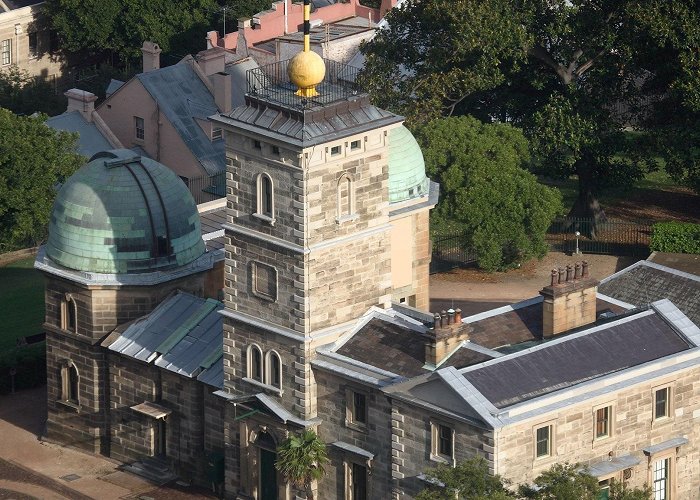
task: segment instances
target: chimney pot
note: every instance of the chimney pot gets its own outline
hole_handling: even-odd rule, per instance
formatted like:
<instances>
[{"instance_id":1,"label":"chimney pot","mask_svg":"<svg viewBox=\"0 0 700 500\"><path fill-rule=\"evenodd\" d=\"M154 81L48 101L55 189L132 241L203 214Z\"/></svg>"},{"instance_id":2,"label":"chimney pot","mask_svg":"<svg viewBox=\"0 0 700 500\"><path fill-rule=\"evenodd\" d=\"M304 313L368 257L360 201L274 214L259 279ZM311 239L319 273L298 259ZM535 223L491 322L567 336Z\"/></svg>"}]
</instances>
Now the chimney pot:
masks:
<instances>
[{"instance_id":1,"label":"chimney pot","mask_svg":"<svg viewBox=\"0 0 700 500\"><path fill-rule=\"evenodd\" d=\"M573 270L571 265L567 265L566 268L566 282L568 282L572 280L573 276Z\"/></svg>"},{"instance_id":2,"label":"chimney pot","mask_svg":"<svg viewBox=\"0 0 700 500\"><path fill-rule=\"evenodd\" d=\"M447 326L447 322L448 318L447 315L447 311L443 310L440 313L441 317L440 326L443 327Z\"/></svg>"},{"instance_id":3,"label":"chimney pot","mask_svg":"<svg viewBox=\"0 0 700 500\"><path fill-rule=\"evenodd\" d=\"M160 69L160 55L162 51L158 44L145 40L141 49L142 53L143 66L142 71L144 73L154 70Z\"/></svg>"},{"instance_id":4,"label":"chimney pot","mask_svg":"<svg viewBox=\"0 0 700 500\"><path fill-rule=\"evenodd\" d=\"M462 319L462 312L460 308L457 308L455 311L455 317L454 319L455 323L461 323Z\"/></svg>"},{"instance_id":5,"label":"chimney pot","mask_svg":"<svg viewBox=\"0 0 700 500\"><path fill-rule=\"evenodd\" d=\"M582 276L583 278L587 278L589 275L589 271L588 267L589 265L587 261L582 261Z\"/></svg>"},{"instance_id":6,"label":"chimney pot","mask_svg":"<svg viewBox=\"0 0 700 500\"><path fill-rule=\"evenodd\" d=\"M577 280L581 278L581 266L579 262L576 262L575 265L574 279Z\"/></svg>"},{"instance_id":7,"label":"chimney pot","mask_svg":"<svg viewBox=\"0 0 700 500\"><path fill-rule=\"evenodd\" d=\"M447 311L448 313L448 325L450 325L454 323L455 315L455 311L451 308Z\"/></svg>"},{"instance_id":8,"label":"chimney pot","mask_svg":"<svg viewBox=\"0 0 700 500\"><path fill-rule=\"evenodd\" d=\"M561 267L558 270L558 283L560 284L565 282L565 269Z\"/></svg>"},{"instance_id":9,"label":"chimney pot","mask_svg":"<svg viewBox=\"0 0 700 500\"><path fill-rule=\"evenodd\" d=\"M552 269L551 272L551 281L550 286L555 286L553 285L557 284L558 278L558 273L556 269Z\"/></svg>"}]
</instances>

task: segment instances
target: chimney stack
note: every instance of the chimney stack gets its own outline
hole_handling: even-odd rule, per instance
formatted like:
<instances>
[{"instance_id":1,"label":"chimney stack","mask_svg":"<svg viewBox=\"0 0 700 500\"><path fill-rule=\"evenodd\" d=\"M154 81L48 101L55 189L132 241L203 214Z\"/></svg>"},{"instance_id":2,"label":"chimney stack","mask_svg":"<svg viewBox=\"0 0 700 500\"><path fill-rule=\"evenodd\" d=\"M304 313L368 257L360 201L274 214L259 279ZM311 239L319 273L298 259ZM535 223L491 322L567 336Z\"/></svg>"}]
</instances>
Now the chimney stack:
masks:
<instances>
[{"instance_id":1,"label":"chimney stack","mask_svg":"<svg viewBox=\"0 0 700 500\"><path fill-rule=\"evenodd\" d=\"M543 306L543 336L547 338L566 331L595 322L596 318L596 296L598 281L589 277L588 263L584 261L573 266L569 265L564 268L555 269L551 270L551 282L539 292L544 297Z\"/></svg>"},{"instance_id":2,"label":"chimney stack","mask_svg":"<svg viewBox=\"0 0 700 500\"><path fill-rule=\"evenodd\" d=\"M199 52L196 59L203 73L207 76L211 76L217 73L224 72L225 70L225 57L226 51L220 47L215 47Z\"/></svg>"},{"instance_id":3,"label":"chimney stack","mask_svg":"<svg viewBox=\"0 0 700 500\"><path fill-rule=\"evenodd\" d=\"M67 112L78 111L80 112L88 123L93 122L93 113L97 97L93 94L87 91L74 88L67 91L63 94L67 99Z\"/></svg>"},{"instance_id":4,"label":"chimney stack","mask_svg":"<svg viewBox=\"0 0 700 500\"><path fill-rule=\"evenodd\" d=\"M142 51L143 67L142 71L145 73L154 70L160 69L160 55L162 51L158 44L146 40L143 44L141 51Z\"/></svg>"},{"instance_id":5,"label":"chimney stack","mask_svg":"<svg viewBox=\"0 0 700 500\"><path fill-rule=\"evenodd\" d=\"M425 361L426 365L437 366L450 354L458 347L461 342L468 340L468 326L462 323L461 313L460 309L446 311L442 311L433 315L434 321L434 327L426 332L425 357Z\"/></svg>"},{"instance_id":6,"label":"chimney stack","mask_svg":"<svg viewBox=\"0 0 700 500\"><path fill-rule=\"evenodd\" d=\"M223 72L219 72L211 75L212 84L214 89L214 97L215 103L221 114L222 113L230 113L232 109L232 83L230 74Z\"/></svg>"}]
</instances>

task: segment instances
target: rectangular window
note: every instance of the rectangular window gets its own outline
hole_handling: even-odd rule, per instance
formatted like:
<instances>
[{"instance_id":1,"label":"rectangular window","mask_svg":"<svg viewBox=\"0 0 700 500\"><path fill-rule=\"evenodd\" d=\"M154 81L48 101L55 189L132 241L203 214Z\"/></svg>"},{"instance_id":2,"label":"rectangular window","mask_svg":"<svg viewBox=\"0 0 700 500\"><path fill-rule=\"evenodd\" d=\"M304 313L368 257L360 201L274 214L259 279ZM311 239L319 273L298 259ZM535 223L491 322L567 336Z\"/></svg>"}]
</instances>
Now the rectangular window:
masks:
<instances>
[{"instance_id":1,"label":"rectangular window","mask_svg":"<svg viewBox=\"0 0 700 500\"><path fill-rule=\"evenodd\" d=\"M654 402L654 420L669 417L670 411L669 405L670 399L670 387L664 387L666 388L659 389L655 391Z\"/></svg>"},{"instance_id":2,"label":"rectangular window","mask_svg":"<svg viewBox=\"0 0 700 500\"><path fill-rule=\"evenodd\" d=\"M0 61L2 65L6 65L11 64L12 60L11 56L12 46L12 39L7 39L0 41Z\"/></svg>"},{"instance_id":3,"label":"rectangular window","mask_svg":"<svg viewBox=\"0 0 700 500\"><path fill-rule=\"evenodd\" d=\"M339 146L335 146L331 147L330 152L331 156L335 156L340 154L341 152L341 146L337 145Z\"/></svg>"},{"instance_id":4,"label":"rectangular window","mask_svg":"<svg viewBox=\"0 0 700 500\"><path fill-rule=\"evenodd\" d=\"M659 460L654 462L652 474L652 491L654 500L665 500L669 499L669 474L670 458Z\"/></svg>"},{"instance_id":5,"label":"rectangular window","mask_svg":"<svg viewBox=\"0 0 700 500\"><path fill-rule=\"evenodd\" d=\"M350 146L351 151L355 151L361 149L361 141L359 140L353 140L355 141L351 141Z\"/></svg>"},{"instance_id":6,"label":"rectangular window","mask_svg":"<svg viewBox=\"0 0 700 500\"><path fill-rule=\"evenodd\" d=\"M221 140L223 136L222 131L223 130L219 127L214 127L212 130L212 140Z\"/></svg>"},{"instance_id":7,"label":"rectangular window","mask_svg":"<svg viewBox=\"0 0 700 500\"><path fill-rule=\"evenodd\" d=\"M39 50L39 41L38 32L28 32L29 54L30 57L37 57Z\"/></svg>"},{"instance_id":8,"label":"rectangular window","mask_svg":"<svg viewBox=\"0 0 700 500\"><path fill-rule=\"evenodd\" d=\"M134 115L135 138L139 140L145 140L145 122L143 118Z\"/></svg>"},{"instance_id":9,"label":"rectangular window","mask_svg":"<svg viewBox=\"0 0 700 500\"><path fill-rule=\"evenodd\" d=\"M280 154L280 150L278 146L272 146L272 153L276 155L278 155Z\"/></svg>"},{"instance_id":10,"label":"rectangular window","mask_svg":"<svg viewBox=\"0 0 700 500\"><path fill-rule=\"evenodd\" d=\"M608 500L609 498L610 486L610 481L611 480L607 479L599 482L599 487L600 489L598 497L598 500Z\"/></svg>"},{"instance_id":11,"label":"rectangular window","mask_svg":"<svg viewBox=\"0 0 700 500\"><path fill-rule=\"evenodd\" d=\"M353 421L358 423L365 424L367 423L367 414L366 395L358 392L353 392Z\"/></svg>"},{"instance_id":12,"label":"rectangular window","mask_svg":"<svg viewBox=\"0 0 700 500\"><path fill-rule=\"evenodd\" d=\"M539 458L543 457L547 457L551 455L551 432L552 426L548 425L548 426L541 427L536 430L536 457Z\"/></svg>"},{"instance_id":13,"label":"rectangular window","mask_svg":"<svg viewBox=\"0 0 700 500\"><path fill-rule=\"evenodd\" d=\"M452 461L454 454L454 429L446 424L431 422L432 444L432 458L441 461Z\"/></svg>"},{"instance_id":14,"label":"rectangular window","mask_svg":"<svg viewBox=\"0 0 700 500\"><path fill-rule=\"evenodd\" d=\"M262 148L261 142L259 140L254 140L253 143L254 150L255 149L261 150Z\"/></svg>"},{"instance_id":15,"label":"rectangular window","mask_svg":"<svg viewBox=\"0 0 700 500\"><path fill-rule=\"evenodd\" d=\"M439 425L439 444L438 451L440 455L452 457L452 429L446 426Z\"/></svg>"},{"instance_id":16,"label":"rectangular window","mask_svg":"<svg viewBox=\"0 0 700 500\"><path fill-rule=\"evenodd\" d=\"M365 466L355 463L353 463L351 467L351 493L350 498L353 500L367 500L368 497L367 492L367 469Z\"/></svg>"},{"instance_id":17,"label":"rectangular window","mask_svg":"<svg viewBox=\"0 0 700 500\"><path fill-rule=\"evenodd\" d=\"M598 439L610 436L610 421L612 407L608 406L603 408L597 409L595 412L595 438Z\"/></svg>"},{"instance_id":18,"label":"rectangular window","mask_svg":"<svg viewBox=\"0 0 700 500\"><path fill-rule=\"evenodd\" d=\"M257 262L252 262L252 286L254 294L262 298L273 301L277 301L277 270L271 266Z\"/></svg>"}]
</instances>

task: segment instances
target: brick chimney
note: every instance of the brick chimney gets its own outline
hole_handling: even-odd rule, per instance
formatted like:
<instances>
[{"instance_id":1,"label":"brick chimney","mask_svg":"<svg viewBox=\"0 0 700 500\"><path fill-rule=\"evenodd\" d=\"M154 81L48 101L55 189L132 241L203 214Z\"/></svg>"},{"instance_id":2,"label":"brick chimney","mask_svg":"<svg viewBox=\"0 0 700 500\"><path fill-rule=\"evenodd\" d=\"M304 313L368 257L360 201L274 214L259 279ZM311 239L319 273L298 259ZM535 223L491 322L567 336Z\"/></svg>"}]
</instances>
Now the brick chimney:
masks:
<instances>
[{"instance_id":1,"label":"brick chimney","mask_svg":"<svg viewBox=\"0 0 700 500\"><path fill-rule=\"evenodd\" d=\"M598 281L589 276L588 263L584 261L573 266L569 265L564 268L555 269L551 270L551 283L539 292L544 297L543 306L543 336L547 338L596 321L596 296Z\"/></svg>"},{"instance_id":2,"label":"brick chimney","mask_svg":"<svg viewBox=\"0 0 700 500\"><path fill-rule=\"evenodd\" d=\"M220 72L210 76L214 90L214 94L215 104L221 113L229 113L232 109L232 83L230 74L224 72Z\"/></svg>"},{"instance_id":3,"label":"brick chimney","mask_svg":"<svg viewBox=\"0 0 700 500\"><path fill-rule=\"evenodd\" d=\"M154 70L160 69L160 55L162 51L158 44L146 40L143 44L141 51L142 51L143 67L142 71L145 73Z\"/></svg>"},{"instance_id":4,"label":"brick chimney","mask_svg":"<svg viewBox=\"0 0 700 500\"><path fill-rule=\"evenodd\" d=\"M460 309L446 311L442 311L434 314L434 327L425 333L427 340L425 346L425 363L428 365L438 366L461 342L468 340L468 326L462 323L461 313Z\"/></svg>"},{"instance_id":5,"label":"brick chimney","mask_svg":"<svg viewBox=\"0 0 700 500\"><path fill-rule=\"evenodd\" d=\"M93 94L87 91L74 88L67 91L63 94L67 99L67 112L78 111L80 112L88 123L93 122L93 113L97 97Z\"/></svg>"}]
</instances>

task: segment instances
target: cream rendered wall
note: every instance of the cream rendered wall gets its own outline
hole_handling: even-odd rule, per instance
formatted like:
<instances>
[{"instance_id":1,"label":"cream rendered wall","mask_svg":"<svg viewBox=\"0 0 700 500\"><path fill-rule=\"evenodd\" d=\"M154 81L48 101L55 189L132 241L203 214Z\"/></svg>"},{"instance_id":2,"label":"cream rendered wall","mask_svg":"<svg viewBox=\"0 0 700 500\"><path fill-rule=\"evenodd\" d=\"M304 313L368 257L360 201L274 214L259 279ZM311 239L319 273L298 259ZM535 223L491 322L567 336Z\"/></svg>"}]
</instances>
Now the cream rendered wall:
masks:
<instances>
[{"instance_id":1,"label":"cream rendered wall","mask_svg":"<svg viewBox=\"0 0 700 500\"><path fill-rule=\"evenodd\" d=\"M11 39L12 49L12 57L11 64L16 64L20 70L25 70L32 76L39 76L49 81L61 77L63 61L48 54L50 37L46 21L41 14L42 2L35 5L16 9L5 12L0 12L0 41ZM29 53L29 33L34 31L39 32L39 49L45 51L40 58ZM0 60L0 71L7 70L10 65L3 65ZM16 24L21 32L16 34Z\"/></svg>"},{"instance_id":2,"label":"cream rendered wall","mask_svg":"<svg viewBox=\"0 0 700 500\"><path fill-rule=\"evenodd\" d=\"M115 93L98 107L96 111L126 148L140 146L154 159L164 164L173 170L177 175L190 178L205 175L206 173L167 118L163 113L159 111L155 101L138 79L134 78L127 82ZM144 140L136 139L134 120L135 115L143 118L145 129Z\"/></svg>"},{"instance_id":3,"label":"cream rendered wall","mask_svg":"<svg viewBox=\"0 0 700 500\"><path fill-rule=\"evenodd\" d=\"M414 222L413 217L409 216L398 219L392 221L391 242L391 246L392 250L391 255L392 284L394 289L409 286L413 283L413 261L415 257Z\"/></svg>"}]
</instances>

